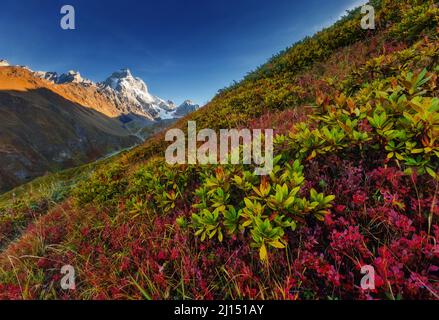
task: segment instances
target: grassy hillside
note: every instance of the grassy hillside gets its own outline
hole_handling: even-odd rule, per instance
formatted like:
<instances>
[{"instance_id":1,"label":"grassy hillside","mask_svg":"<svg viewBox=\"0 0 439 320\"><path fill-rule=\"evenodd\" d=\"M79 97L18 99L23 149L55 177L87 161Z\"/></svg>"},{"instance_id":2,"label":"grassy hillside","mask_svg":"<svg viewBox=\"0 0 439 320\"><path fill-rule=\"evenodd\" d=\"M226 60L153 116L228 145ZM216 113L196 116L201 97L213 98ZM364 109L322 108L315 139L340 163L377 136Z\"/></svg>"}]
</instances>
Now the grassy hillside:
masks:
<instances>
[{"instance_id":1,"label":"grassy hillside","mask_svg":"<svg viewBox=\"0 0 439 320\"><path fill-rule=\"evenodd\" d=\"M198 128L275 128L275 168L269 177L254 176L252 166L168 166L162 157L165 147L163 132L143 145L97 166L93 174L76 180L65 194L23 230L12 229L23 234L15 241L6 243L0 255L0 298L9 299L283 299L438 299L438 184L439 130L438 67L438 8L430 1L407 0L393 1L373 1L377 11L377 30L365 31L360 28L361 15L356 10L331 27L287 49L237 83L221 91L207 106L178 122L175 126L184 129L188 120L197 121ZM67 264L74 266L77 274L77 290L64 292L59 285L61 267ZM376 290L365 291L360 288L361 268L370 264L376 269ZM12 218L16 209L7 205L4 210Z\"/></svg>"},{"instance_id":2,"label":"grassy hillside","mask_svg":"<svg viewBox=\"0 0 439 320\"><path fill-rule=\"evenodd\" d=\"M0 249L3 250L9 243L18 238L28 225L46 213L61 202L67 199L74 186L80 181L89 178L97 168L111 162L118 155L114 155L79 167L68 169L41 177L37 178L31 182L22 185L6 193L0 195Z\"/></svg>"}]
</instances>

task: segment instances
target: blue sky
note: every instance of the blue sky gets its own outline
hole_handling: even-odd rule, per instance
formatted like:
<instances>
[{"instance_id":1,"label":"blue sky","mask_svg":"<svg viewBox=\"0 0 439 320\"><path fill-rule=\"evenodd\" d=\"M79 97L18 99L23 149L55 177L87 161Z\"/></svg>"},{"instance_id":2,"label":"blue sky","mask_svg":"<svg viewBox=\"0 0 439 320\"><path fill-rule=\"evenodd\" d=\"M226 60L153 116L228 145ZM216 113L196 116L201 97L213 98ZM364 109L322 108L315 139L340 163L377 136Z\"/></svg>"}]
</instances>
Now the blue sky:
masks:
<instances>
[{"instance_id":1,"label":"blue sky","mask_svg":"<svg viewBox=\"0 0 439 320\"><path fill-rule=\"evenodd\" d=\"M306 36L310 35L337 20L346 11L366 1L358 0L145 0L100 0L53 0L49 1L33 0L2 0L0 14L0 59L5 58L14 64L27 65L35 70L64 72L71 69L80 71L84 77L101 82L114 71L126 67L130 68L135 76L143 78L153 94L180 103L186 99L192 99L198 103L203 104L212 98L218 90L243 77L247 73L263 63L274 54ZM60 28L60 8L66 4L74 5L76 12L76 30L65 31Z\"/></svg>"}]
</instances>

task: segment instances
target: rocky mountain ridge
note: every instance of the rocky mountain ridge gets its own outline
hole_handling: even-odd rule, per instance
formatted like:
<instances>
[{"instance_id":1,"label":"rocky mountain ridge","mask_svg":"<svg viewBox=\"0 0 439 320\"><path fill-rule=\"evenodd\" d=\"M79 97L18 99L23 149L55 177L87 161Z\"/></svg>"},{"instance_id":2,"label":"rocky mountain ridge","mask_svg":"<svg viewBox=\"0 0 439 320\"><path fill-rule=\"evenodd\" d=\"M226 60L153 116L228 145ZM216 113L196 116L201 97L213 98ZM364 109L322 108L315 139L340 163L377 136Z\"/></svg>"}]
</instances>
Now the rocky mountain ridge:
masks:
<instances>
[{"instance_id":1,"label":"rocky mountain ridge","mask_svg":"<svg viewBox=\"0 0 439 320\"><path fill-rule=\"evenodd\" d=\"M114 104L120 115L131 115L133 118L142 117L149 121L154 121L176 119L184 116L198 109L200 105L194 104L191 100L187 100L178 107L173 101L167 100L167 101L150 93L146 84L140 77L134 77L129 69L122 69L112 73L108 78L101 82L95 83L93 81L83 78L79 72L72 70L64 74L59 74L55 72L35 71L34 75L55 84L60 85L72 83L81 85L86 87L90 86L96 88L96 91L104 96Z\"/></svg>"}]
</instances>

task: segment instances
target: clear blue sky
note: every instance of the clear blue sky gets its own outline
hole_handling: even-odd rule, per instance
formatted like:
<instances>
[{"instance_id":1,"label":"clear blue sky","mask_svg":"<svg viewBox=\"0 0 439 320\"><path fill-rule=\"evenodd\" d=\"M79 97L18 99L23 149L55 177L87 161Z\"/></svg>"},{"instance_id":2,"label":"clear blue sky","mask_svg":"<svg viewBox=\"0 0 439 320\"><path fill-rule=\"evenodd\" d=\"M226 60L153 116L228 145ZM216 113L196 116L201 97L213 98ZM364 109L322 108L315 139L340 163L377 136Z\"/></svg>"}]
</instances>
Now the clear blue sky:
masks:
<instances>
[{"instance_id":1,"label":"clear blue sky","mask_svg":"<svg viewBox=\"0 0 439 320\"><path fill-rule=\"evenodd\" d=\"M263 63L274 54L306 36L310 35L337 20L346 11L366 1L356 0L160 0L105 0L50 0L0 0L0 58L5 58L14 64L27 65L35 70L64 72L71 69L80 71L84 77L100 82L114 71L126 67L130 68L134 75L144 79L153 94L180 103L189 97L201 105L211 99L218 90L243 77L247 73ZM76 10L76 30L66 32L60 28L60 7L65 4L72 4Z\"/></svg>"}]
</instances>

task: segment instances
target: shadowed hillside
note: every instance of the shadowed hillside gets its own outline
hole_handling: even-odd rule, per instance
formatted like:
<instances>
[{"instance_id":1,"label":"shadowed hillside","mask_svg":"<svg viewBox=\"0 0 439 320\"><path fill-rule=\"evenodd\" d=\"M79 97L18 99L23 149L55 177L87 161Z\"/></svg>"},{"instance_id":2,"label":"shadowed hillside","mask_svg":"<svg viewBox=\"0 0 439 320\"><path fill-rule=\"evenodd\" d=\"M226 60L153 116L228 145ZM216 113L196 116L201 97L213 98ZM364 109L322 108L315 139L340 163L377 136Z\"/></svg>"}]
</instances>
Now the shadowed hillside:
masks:
<instances>
[{"instance_id":1,"label":"shadowed hillside","mask_svg":"<svg viewBox=\"0 0 439 320\"><path fill-rule=\"evenodd\" d=\"M92 161L111 152L129 147L139 142L138 138L131 136L118 120L109 117L90 108L82 106L69 100L46 88L18 90L0 90L0 147L0 192L3 192L15 186L47 173L75 166Z\"/></svg>"}]
</instances>

